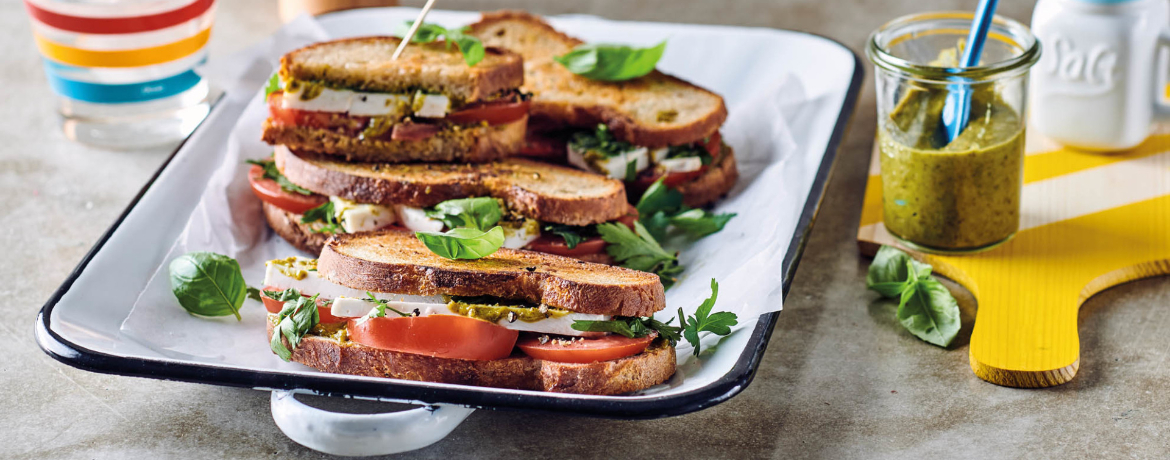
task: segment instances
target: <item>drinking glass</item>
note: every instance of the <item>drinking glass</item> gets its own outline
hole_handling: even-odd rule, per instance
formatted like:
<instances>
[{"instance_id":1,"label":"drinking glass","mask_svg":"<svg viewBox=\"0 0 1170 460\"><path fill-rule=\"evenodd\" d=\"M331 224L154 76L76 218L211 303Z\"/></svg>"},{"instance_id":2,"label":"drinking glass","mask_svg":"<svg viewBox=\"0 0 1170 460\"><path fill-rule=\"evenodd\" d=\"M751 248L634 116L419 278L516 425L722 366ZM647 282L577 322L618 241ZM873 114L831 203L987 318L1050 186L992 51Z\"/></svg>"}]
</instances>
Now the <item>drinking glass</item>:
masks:
<instances>
[{"instance_id":1,"label":"drinking glass","mask_svg":"<svg viewBox=\"0 0 1170 460\"><path fill-rule=\"evenodd\" d=\"M209 112L209 85L192 69L205 61L215 6L214 0L24 0L32 25L34 39L43 58L48 83L56 94L64 132L71 140L109 148L137 148L174 142L188 136Z\"/></svg>"}]
</instances>

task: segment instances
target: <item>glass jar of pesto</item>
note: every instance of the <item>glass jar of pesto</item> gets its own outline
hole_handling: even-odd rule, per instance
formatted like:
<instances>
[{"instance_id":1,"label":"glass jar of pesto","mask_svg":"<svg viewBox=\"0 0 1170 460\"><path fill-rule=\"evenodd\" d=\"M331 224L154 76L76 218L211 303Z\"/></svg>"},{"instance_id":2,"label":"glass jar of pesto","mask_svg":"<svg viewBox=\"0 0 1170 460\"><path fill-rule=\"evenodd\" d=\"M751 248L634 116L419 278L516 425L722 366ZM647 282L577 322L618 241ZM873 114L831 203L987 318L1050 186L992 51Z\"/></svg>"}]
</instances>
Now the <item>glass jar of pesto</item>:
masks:
<instances>
[{"instance_id":1,"label":"glass jar of pesto","mask_svg":"<svg viewBox=\"0 0 1170 460\"><path fill-rule=\"evenodd\" d=\"M905 16L886 24L871 35L866 52L875 67L878 119L877 141L880 155L884 226L894 236L916 250L940 253L960 253L986 250L1010 239L1019 228L1025 137L1025 104L1029 69L1040 57L1040 44L1023 24L996 16L984 47L980 66L956 69L974 15L956 11ZM954 141L948 141L941 119L949 92L964 89L971 93L969 123Z\"/></svg>"}]
</instances>

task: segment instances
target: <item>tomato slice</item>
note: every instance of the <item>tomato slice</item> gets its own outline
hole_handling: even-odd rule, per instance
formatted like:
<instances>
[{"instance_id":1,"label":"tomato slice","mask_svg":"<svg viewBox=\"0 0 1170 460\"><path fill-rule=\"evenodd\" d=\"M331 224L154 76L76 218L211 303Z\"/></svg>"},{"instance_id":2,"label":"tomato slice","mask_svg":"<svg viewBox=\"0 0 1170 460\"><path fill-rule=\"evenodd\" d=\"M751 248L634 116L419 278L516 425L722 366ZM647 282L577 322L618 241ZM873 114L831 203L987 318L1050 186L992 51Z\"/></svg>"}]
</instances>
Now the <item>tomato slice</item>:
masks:
<instances>
[{"instance_id":1,"label":"tomato slice","mask_svg":"<svg viewBox=\"0 0 1170 460\"><path fill-rule=\"evenodd\" d=\"M458 111L450 113L445 117L448 121L459 124L475 124L486 121L489 125L498 125L513 122L527 115L530 105L530 101L524 100L522 101L503 101L479 102L470 104Z\"/></svg>"},{"instance_id":2,"label":"tomato slice","mask_svg":"<svg viewBox=\"0 0 1170 460\"><path fill-rule=\"evenodd\" d=\"M318 194L304 195L297 193L285 192L274 180L263 178L263 167L254 164L249 171L249 180L253 193L263 201L289 212L296 214L302 214L307 211L323 204L328 201L327 197Z\"/></svg>"},{"instance_id":3,"label":"tomato slice","mask_svg":"<svg viewBox=\"0 0 1170 460\"><path fill-rule=\"evenodd\" d=\"M550 361L573 363L588 363L613 360L637 354L645 350L656 337L656 332L641 338L629 338L616 334L612 334L598 338L575 338L570 342L566 339L567 343L556 340L548 340L544 343L540 342L539 335L529 335L515 343L524 353L534 358Z\"/></svg>"},{"instance_id":4,"label":"tomato slice","mask_svg":"<svg viewBox=\"0 0 1170 460\"><path fill-rule=\"evenodd\" d=\"M578 258L589 255L604 253L607 243L599 237L594 237L588 238L581 242L571 249L566 245L562 236L545 234L530 243L525 247L530 250L569 257Z\"/></svg>"},{"instance_id":5,"label":"tomato slice","mask_svg":"<svg viewBox=\"0 0 1170 460\"><path fill-rule=\"evenodd\" d=\"M352 319L346 324L350 340L370 347L437 357L476 360L491 360L503 358L510 355L518 337L518 332L483 320L453 315L430 315L419 317L389 317Z\"/></svg>"},{"instance_id":6,"label":"tomato slice","mask_svg":"<svg viewBox=\"0 0 1170 460\"><path fill-rule=\"evenodd\" d=\"M325 304L329 301L319 298L317 302L318 310L321 324L342 323L348 320L346 318L336 317L331 314L331 307ZM266 309L269 313L278 314L284 307L284 302L270 298L262 293L261 298ZM279 291L281 289L267 285L263 290L272 291Z\"/></svg>"}]
</instances>

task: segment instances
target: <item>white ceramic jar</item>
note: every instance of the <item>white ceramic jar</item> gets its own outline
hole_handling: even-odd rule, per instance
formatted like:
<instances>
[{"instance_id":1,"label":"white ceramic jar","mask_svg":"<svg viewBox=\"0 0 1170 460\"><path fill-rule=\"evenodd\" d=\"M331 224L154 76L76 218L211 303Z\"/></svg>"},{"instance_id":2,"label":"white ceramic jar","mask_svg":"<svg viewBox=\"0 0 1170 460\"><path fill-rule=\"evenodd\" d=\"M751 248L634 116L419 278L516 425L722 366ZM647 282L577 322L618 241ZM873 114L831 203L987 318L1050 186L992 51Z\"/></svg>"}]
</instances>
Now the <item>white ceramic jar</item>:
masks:
<instances>
[{"instance_id":1,"label":"white ceramic jar","mask_svg":"<svg viewBox=\"0 0 1170 460\"><path fill-rule=\"evenodd\" d=\"M1029 108L1033 130L1062 144L1083 149L1107 151L1128 149L1137 146L1148 136L1152 121L1169 113L1163 102L1167 69L1161 51L1170 45L1170 0L1040 0L1035 7L1031 28L1044 47L1043 56L1031 72Z\"/></svg>"}]
</instances>

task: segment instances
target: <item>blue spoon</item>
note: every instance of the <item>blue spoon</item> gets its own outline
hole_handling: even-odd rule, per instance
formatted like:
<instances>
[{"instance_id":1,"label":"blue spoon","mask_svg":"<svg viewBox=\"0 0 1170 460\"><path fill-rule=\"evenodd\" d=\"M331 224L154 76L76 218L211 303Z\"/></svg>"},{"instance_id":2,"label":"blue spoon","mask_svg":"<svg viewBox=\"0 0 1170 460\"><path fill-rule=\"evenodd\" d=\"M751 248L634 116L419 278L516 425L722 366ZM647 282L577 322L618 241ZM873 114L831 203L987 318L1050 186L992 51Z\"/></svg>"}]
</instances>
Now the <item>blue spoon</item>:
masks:
<instances>
[{"instance_id":1,"label":"blue spoon","mask_svg":"<svg viewBox=\"0 0 1170 460\"><path fill-rule=\"evenodd\" d=\"M942 115L942 121L946 132L948 143L953 142L965 128L968 123L971 99L971 87L962 83L948 86L949 91ZM999 0L980 0L967 40L967 44L959 64L959 68L973 67L978 65L984 44Z\"/></svg>"}]
</instances>

